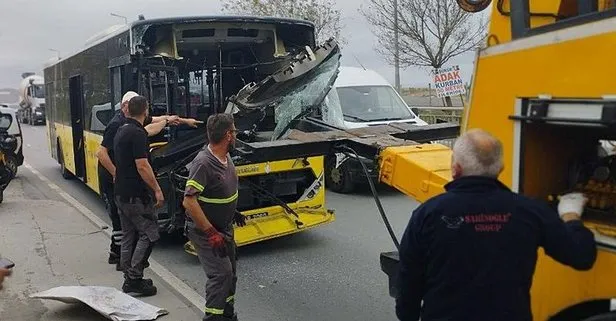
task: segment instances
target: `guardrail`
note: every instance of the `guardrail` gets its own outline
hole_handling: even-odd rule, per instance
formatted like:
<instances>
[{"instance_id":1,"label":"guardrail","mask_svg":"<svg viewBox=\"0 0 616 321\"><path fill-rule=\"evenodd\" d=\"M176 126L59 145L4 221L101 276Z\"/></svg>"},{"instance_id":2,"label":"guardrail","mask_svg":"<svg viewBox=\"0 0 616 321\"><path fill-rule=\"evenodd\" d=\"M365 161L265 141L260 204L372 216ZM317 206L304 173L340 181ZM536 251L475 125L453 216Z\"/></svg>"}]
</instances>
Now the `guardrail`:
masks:
<instances>
[{"instance_id":1,"label":"guardrail","mask_svg":"<svg viewBox=\"0 0 616 321\"><path fill-rule=\"evenodd\" d=\"M415 106L411 109L423 120L429 124L434 124L444 122L459 124L461 120L463 112L464 107L439 107ZM432 141L432 143L439 143L452 148L455 141L455 139L446 139L444 140Z\"/></svg>"},{"instance_id":2,"label":"guardrail","mask_svg":"<svg viewBox=\"0 0 616 321\"><path fill-rule=\"evenodd\" d=\"M447 122L459 124L461 120L464 107L413 107L414 112L423 120L430 124L434 124L442 122Z\"/></svg>"}]
</instances>

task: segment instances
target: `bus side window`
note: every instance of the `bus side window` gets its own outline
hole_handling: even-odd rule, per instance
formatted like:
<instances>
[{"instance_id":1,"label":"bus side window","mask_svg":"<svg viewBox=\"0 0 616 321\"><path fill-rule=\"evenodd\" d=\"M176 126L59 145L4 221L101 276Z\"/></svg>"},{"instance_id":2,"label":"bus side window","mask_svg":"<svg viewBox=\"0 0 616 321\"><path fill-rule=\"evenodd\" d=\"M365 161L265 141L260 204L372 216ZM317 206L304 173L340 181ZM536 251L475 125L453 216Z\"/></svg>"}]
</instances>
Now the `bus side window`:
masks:
<instances>
[{"instance_id":1,"label":"bus side window","mask_svg":"<svg viewBox=\"0 0 616 321\"><path fill-rule=\"evenodd\" d=\"M121 71L121 67L114 67L112 68L111 69L111 75L112 97L112 106L117 107L115 106L119 106L122 96Z\"/></svg>"}]
</instances>

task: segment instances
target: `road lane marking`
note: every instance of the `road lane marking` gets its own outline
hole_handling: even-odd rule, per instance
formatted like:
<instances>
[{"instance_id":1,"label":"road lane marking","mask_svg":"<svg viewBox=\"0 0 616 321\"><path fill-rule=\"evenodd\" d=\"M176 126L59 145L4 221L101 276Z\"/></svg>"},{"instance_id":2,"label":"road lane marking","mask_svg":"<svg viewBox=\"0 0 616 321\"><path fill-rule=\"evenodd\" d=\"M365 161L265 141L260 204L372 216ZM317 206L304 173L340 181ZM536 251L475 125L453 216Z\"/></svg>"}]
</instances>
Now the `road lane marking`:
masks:
<instances>
[{"instance_id":1,"label":"road lane marking","mask_svg":"<svg viewBox=\"0 0 616 321\"><path fill-rule=\"evenodd\" d=\"M158 262L152 258L149 258L150 268L161 280L163 280L172 291L181 296L198 310L201 311L205 305L205 300L202 296ZM48 185L48 187L54 190L83 215L102 230L108 237L111 237L111 231L108 224L101 219L85 206L46 177L24 161L23 166Z\"/></svg>"}]
</instances>

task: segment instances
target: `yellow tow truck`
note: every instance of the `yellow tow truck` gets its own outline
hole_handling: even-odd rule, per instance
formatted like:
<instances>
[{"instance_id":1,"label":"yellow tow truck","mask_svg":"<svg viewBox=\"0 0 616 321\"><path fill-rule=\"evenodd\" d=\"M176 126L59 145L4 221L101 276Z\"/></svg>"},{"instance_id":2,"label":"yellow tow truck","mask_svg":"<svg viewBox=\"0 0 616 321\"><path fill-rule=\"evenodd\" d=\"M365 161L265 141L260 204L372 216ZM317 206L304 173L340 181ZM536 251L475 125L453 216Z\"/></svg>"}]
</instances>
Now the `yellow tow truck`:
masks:
<instances>
[{"instance_id":1,"label":"yellow tow truck","mask_svg":"<svg viewBox=\"0 0 616 321\"><path fill-rule=\"evenodd\" d=\"M557 263L540 250L531 292L533 320L616 320L616 279L613 275L616 269L616 166L613 141L616 137L616 64L613 50L616 44L616 1L579 0L497 0L457 0L458 4L466 11L477 12L492 6L486 46L478 51L470 100L464 109L461 132L477 127L489 131L501 140L504 148L505 168L499 179L514 191L536 199L554 201L554 196L570 191L583 191L591 198L581 219L595 233L599 256L592 270L581 272ZM421 144L413 146L389 147L380 152L380 180L422 202L444 191L444 185L452 179L450 171L451 149L437 144ZM381 268L390 277L390 294L395 297L396 289L395 274L398 252L381 253Z\"/></svg>"}]
</instances>

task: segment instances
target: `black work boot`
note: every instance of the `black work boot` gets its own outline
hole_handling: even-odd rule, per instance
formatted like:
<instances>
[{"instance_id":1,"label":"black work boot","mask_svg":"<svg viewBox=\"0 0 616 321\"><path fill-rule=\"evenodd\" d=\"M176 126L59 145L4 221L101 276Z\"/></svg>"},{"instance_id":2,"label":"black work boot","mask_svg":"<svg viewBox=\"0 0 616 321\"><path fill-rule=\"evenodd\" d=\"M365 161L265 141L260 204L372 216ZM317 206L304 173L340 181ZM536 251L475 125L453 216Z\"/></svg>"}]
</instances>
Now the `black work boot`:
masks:
<instances>
[{"instance_id":1,"label":"black work boot","mask_svg":"<svg viewBox=\"0 0 616 321\"><path fill-rule=\"evenodd\" d=\"M152 284L151 280L137 279L125 279L122 289L124 293L131 293L138 294L144 296L151 296L157 294L157 288Z\"/></svg>"},{"instance_id":2,"label":"black work boot","mask_svg":"<svg viewBox=\"0 0 616 321\"><path fill-rule=\"evenodd\" d=\"M223 316L225 321L238 321L237 314L234 309L234 305L232 304L227 303L224 309Z\"/></svg>"},{"instance_id":3,"label":"black work boot","mask_svg":"<svg viewBox=\"0 0 616 321\"><path fill-rule=\"evenodd\" d=\"M108 262L110 264L115 264L119 266L120 257L121 256L113 252L111 252L109 253Z\"/></svg>"}]
</instances>

